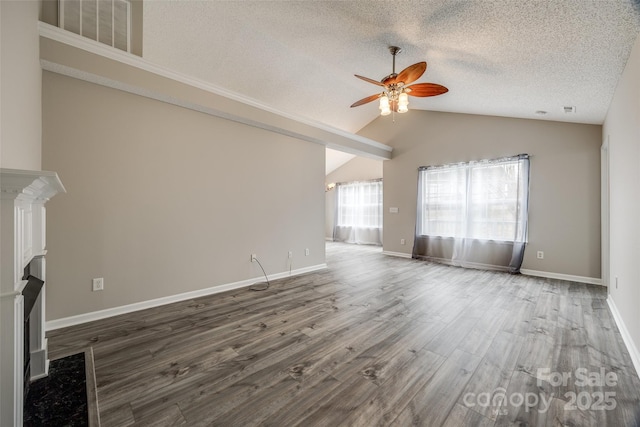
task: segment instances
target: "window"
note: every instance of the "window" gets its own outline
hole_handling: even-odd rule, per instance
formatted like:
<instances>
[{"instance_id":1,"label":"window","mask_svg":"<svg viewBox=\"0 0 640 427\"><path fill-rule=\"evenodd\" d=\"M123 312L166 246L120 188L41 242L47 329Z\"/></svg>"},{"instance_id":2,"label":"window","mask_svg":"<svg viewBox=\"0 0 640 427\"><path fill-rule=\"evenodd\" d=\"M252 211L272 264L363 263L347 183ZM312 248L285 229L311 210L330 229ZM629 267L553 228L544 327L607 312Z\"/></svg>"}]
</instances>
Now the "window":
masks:
<instances>
[{"instance_id":1,"label":"window","mask_svg":"<svg viewBox=\"0 0 640 427\"><path fill-rule=\"evenodd\" d=\"M525 181L522 176L525 170L521 165L521 159L517 157L489 161L485 161L435 167L420 168L421 205L419 211L419 234L431 236L467 238L482 240L513 241L524 234L524 221L519 219L523 213L521 198L525 191L523 185Z\"/></svg>"},{"instance_id":2,"label":"window","mask_svg":"<svg viewBox=\"0 0 640 427\"><path fill-rule=\"evenodd\" d=\"M524 154L513 157L441 166L421 167L419 171L416 233L414 243L413 258L427 259L465 267L507 269L512 272L518 272L523 260L527 234L529 155Z\"/></svg>"},{"instance_id":3,"label":"window","mask_svg":"<svg viewBox=\"0 0 640 427\"><path fill-rule=\"evenodd\" d=\"M383 209L382 204L382 193L383 185L381 180L345 183L336 185L336 209L334 233L334 240L352 243L373 244L382 244Z\"/></svg>"},{"instance_id":4,"label":"window","mask_svg":"<svg viewBox=\"0 0 640 427\"><path fill-rule=\"evenodd\" d=\"M337 225L368 228L382 228L382 181L373 181L371 182L355 182L337 185L338 205Z\"/></svg>"}]
</instances>

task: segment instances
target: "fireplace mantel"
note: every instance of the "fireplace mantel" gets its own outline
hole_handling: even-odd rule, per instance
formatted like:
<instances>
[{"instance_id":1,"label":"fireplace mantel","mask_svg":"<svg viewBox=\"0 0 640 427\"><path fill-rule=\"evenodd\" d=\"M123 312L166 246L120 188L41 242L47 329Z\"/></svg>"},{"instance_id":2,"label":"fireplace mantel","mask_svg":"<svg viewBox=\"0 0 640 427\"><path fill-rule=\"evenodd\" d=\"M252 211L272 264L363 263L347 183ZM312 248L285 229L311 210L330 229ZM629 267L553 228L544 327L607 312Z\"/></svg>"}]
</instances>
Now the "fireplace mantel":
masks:
<instances>
[{"instance_id":1,"label":"fireplace mantel","mask_svg":"<svg viewBox=\"0 0 640 427\"><path fill-rule=\"evenodd\" d=\"M22 426L23 415L24 354L25 350L24 323L24 300L23 291L28 282L24 275L25 267L29 265L30 274L45 281L46 229L46 214L44 204L57 193L66 192L56 172L32 171L9 169L0 169L0 250L1 256L0 286L0 425ZM45 317L45 284L32 308L28 340L31 365L28 375L32 379L48 375L48 359L44 325Z\"/></svg>"}]
</instances>

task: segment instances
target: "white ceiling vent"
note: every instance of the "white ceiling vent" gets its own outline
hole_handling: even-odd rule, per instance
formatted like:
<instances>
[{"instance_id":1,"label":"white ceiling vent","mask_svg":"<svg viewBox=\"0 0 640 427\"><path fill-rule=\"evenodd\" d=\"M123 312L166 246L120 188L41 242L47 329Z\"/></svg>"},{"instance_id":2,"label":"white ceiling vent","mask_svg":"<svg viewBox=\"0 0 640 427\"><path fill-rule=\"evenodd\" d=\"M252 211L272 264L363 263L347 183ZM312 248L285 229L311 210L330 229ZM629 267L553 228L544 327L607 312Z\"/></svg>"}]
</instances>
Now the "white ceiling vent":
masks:
<instances>
[{"instance_id":1,"label":"white ceiling vent","mask_svg":"<svg viewBox=\"0 0 640 427\"><path fill-rule=\"evenodd\" d=\"M575 113L576 111L576 107L574 106L565 106L564 108L564 112L567 113Z\"/></svg>"}]
</instances>

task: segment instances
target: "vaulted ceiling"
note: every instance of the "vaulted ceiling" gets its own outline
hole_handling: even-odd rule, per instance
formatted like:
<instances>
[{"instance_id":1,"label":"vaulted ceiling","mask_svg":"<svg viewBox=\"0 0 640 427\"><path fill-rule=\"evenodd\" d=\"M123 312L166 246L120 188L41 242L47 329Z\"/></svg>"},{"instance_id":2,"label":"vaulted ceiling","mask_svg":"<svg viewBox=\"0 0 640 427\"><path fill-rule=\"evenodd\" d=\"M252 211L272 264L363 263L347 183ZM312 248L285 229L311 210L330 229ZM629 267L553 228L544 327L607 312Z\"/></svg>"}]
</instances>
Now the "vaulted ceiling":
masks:
<instances>
[{"instance_id":1,"label":"vaulted ceiling","mask_svg":"<svg viewBox=\"0 0 640 427\"><path fill-rule=\"evenodd\" d=\"M397 57L396 71L419 61L428 61L427 72L417 81L438 83L450 88L447 94L430 98L410 98L409 110L417 109L597 124L602 123L621 73L640 29L640 0L511 0L303 1L151 1L144 2L143 55L146 59L249 97L278 110L311 119L350 132L356 132L379 115L376 101L356 108L348 107L357 100L380 91L379 87L355 78L356 73L377 80L391 73L392 59L387 46L398 45L404 50ZM564 106L576 107L574 113L565 113Z\"/></svg>"}]
</instances>

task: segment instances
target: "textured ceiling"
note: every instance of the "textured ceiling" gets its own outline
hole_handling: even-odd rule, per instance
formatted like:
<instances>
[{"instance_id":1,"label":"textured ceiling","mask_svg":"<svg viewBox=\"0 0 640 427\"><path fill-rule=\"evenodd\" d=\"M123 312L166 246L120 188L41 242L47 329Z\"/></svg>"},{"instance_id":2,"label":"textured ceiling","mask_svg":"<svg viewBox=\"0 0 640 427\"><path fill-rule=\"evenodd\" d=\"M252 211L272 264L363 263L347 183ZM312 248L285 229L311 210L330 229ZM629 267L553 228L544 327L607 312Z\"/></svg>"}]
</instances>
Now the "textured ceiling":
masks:
<instances>
[{"instance_id":1,"label":"textured ceiling","mask_svg":"<svg viewBox=\"0 0 640 427\"><path fill-rule=\"evenodd\" d=\"M378 116L376 102L352 109L348 107L356 100L378 92L378 87L355 78L354 73L378 80L391 72L391 58L387 47L394 44L403 48L397 59L396 71L419 61L428 61L427 72L417 81L439 83L449 88L449 93L434 98L410 98L410 109L417 109L599 124L603 121L618 80L640 28L640 0L491 0L365 1L237 1L147 0L144 6L144 57L151 61L255 99L278 110L312 119L354 133ZM576 113L565 114L563 106L576 106ZM538 110L547 111L546 116L535 115Z\"/></svg>"}]
</instances>

